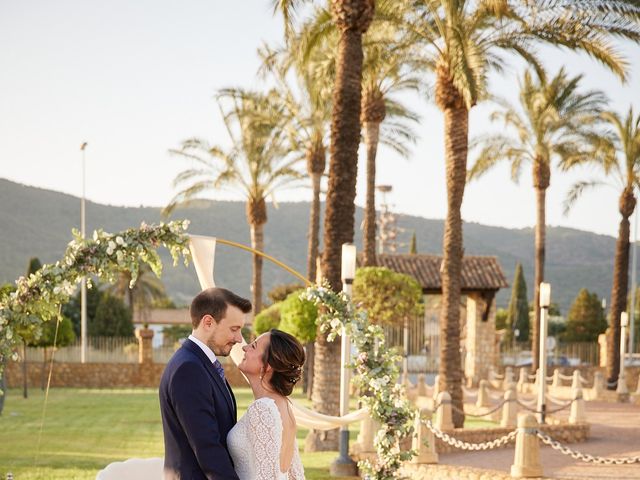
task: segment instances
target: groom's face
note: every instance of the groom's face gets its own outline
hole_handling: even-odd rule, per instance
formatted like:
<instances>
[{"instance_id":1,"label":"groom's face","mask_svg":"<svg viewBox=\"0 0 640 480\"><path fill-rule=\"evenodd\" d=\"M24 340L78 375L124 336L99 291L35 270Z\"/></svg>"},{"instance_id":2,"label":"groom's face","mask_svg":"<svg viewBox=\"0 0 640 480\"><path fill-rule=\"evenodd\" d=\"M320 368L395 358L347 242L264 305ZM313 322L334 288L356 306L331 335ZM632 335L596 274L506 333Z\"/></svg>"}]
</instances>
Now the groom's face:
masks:
<instances>
[{"instance_id":1,"label":"groom's face","mask_svg":"<svg viewBox=\"0 0 640 480\"><path fill-rule=\"evenodd\" d=\"M207 344L215 354L217 356L228 356L231 350L236 343L242 342L241 330L244 325L245 315L240 309L232 305L228 305L225 315L218 323L213 318L205 319L211 321L206 321L204 325L207 331Z\"/></svg>"}]
</instances>

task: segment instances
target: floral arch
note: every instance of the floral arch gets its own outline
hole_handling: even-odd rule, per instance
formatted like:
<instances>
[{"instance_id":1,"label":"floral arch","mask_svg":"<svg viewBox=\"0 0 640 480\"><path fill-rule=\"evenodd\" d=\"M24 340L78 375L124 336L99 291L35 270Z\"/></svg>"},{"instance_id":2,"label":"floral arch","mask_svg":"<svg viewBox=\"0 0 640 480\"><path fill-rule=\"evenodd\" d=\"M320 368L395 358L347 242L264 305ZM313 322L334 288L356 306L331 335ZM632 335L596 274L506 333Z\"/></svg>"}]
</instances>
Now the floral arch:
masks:
<instances>
[{"instance_id":1,"label":"floral arch","mask_svg":"<svg viewBox=\"0 0 640 480\"><path fill-rule=\"evenodd\" d=\"M16 291L0 300L0 373L5 360L9 358L16 360L18 355L12 350L22 331L41 331L42 321L58 321L61 317L61 306L68 301L78 282L93 275L111 283L121 271L131 271L133 284L136 280L140 261L147 263L158 277L162 270L162 263L156 249L162 245L170 251L175 266L182 258L186 266L190 260L188 221L174 221L157 225L142 224L138 229L128 229L116 234L110 234L100 230L96 231L91 239L83 239L76 230L62 259L52 264L47 264L29 277L20 277L16 282ZM413 456L415 452L400 449L400 442L412 434L415 414L406 397L403 386L397 383L399 356L392 350L377 347L384 344L384 335L381 328L369 322L366 311L358 309L343 292L335 293L326 285L311 285L302 295L317 305L321 313L318 319L320 327L332 341L341 334L343 325L359 352L352 365L356 372L353 381L360 391L368 393L360 398L361 403L381 426L374 440L378 456L376 462L362 461L359 466L370 478L379 480L397 478L402 464ZM323 416L338 421L347 419Z\"/></svg>"}]
</instances>

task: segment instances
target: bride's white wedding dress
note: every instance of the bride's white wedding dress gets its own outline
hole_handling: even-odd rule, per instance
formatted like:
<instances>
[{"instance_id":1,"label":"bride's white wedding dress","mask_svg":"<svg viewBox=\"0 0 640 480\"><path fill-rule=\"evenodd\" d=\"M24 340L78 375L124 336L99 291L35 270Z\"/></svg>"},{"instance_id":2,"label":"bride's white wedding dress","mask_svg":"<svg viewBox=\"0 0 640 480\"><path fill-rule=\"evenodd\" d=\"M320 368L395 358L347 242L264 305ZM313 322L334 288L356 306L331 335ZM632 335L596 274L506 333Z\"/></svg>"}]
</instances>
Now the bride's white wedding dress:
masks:
<instances>
[{"instance_id":1,"label":"bride's white wedding dress","mask_svg":"<svg viewBox=\"0 0 640 480\"><path fill-rule=\"evenodd\" d=\"M300 459L297 442L294 442L294 450L291 465L286 473L280 471L280 456L283 426L279 410L273 399L264 397L253 402L248 408L245 414L236 424L229 433L227 439L228 448L234 463L235 470L240 480L304 480L304 470Z\"/></svg>"}]
</instances>

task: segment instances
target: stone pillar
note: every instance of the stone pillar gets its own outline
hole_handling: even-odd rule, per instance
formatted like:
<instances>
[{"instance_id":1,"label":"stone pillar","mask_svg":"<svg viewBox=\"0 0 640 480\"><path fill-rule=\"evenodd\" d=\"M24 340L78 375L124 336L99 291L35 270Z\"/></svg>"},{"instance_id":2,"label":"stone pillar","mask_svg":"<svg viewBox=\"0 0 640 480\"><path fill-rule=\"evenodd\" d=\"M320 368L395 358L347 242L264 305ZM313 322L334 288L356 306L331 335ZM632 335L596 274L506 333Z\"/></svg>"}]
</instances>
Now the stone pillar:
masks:
<instances>
[{"instance_id":1,"label":"stone pillar","mask_svg":"<svg viewBox=\"0 0 640 480\"><path fill-rule=\"evenodd\" d=\"M504 377L502 385L503 390L507 390L513 387L510 386L515 383L515 379L512 367L506 367L504 375Z\"/></svg>"},{"instance_id":2,"label":"stone pillar","mask_svg":"<svg viewBox=\"0 0 640 480\"><path fill-rule=\"evenodd\" d=\"M524 393L526 390L526 384L529 383L528 374L528 368L526 367L521 367L519 373L519 378L517 384L517 388L519 392Z\"/></svg>"},{"instance_id":3,"label":"stone pillar","mask_svg":"<svg viewBox=\"0 0 640 480\"><path fill-rule=\"evenodd\" d=\"M572 390L572 397L573 401L571 407L569 419L569 423L573 424L580 423L586 423L585 402L584 403L582 388L579 387Z\"/></svg>"},{"instance_id":4,"label":"stone pillar","mask_svg":"<svg viewBox=\"0 0 640 480\"><path fill-rule=\"evenodd\" d=\"M490 406L490 400L489 396L488 389L489 384L487 380L481 380L479 384L478 392L478 396L476 402L476 406L479 408L486 407Z\"/></svg>"},{"instance_id":5,"label":"stone pillar","mask_svg":"<svg viewBox=\"0 0 640 480\"><path fill-rule=\"evenodd\" d=\"M560 371L557 367L556 369L554 369L552 382L551 386L554 387L561 387Z\"/></svg>"},{"instance_id":6,"label":"stone pillar","mask_svg":"<svg viewBox=\"0 0 640 480\"><path fill-rule=\"evenodd\" d=\"M425 422L431 419L431 411L426 408L422 408L417 415L414 428L415 431L412 442L412 449L417 451L417 455L411 460L411 463L418 464L433 464L438 463L438 455L435 449L435 438L433 434L425 424Z\"/></svg>"},{"instance_id":7,"label":"stone pillar","mask_svg":"<svg viewBox=\"0 0 640 480\"><path fill-rule=\"evenodd\" d=\"M435 403L437 399L439 394L439 375L436 375L434 380L434 384L432 397L434 401Z\"/></svg>"},{"instance_id":8,"label":"stone pillar","mask_svg":"<svg viewBox=\"0 0 640 480\"><path fill-rule=\"evenodd\" d=\"M598 335L599 353L599 366L607 368L607 337L606 333Z\"/></svg>"},{"instance_id":9,"label":"stone pillar","mask_svg":"<svg viewBox=\"0 0 640 480\"><path fill-rule=\"evenodd\" d=\"M447 391L439 393L436 401L438 406L436 410L436 416L435 427L442 431L447 430L453 430L454 426L452 420L452 411L451 396Z\"/></svg>"},{"instance_id":10,"label":"stone pillar","mask_svg":"<svg viewBox=\"0 0 640 480\"><path fill-rule=\"evenodd\" d=\"M363 459L372 454L376 457L376 451L374 445L374 438L379 426L369 415L361 421L361 427L355 444L352 445L352 449L353 453L357 454L359 459Z\"/></svg>"},{"instance_id":11,"label":"stone pillar","mask_svg":"<svg viewBox=\"0 0 640 480\"><path fill-rule=\"evenodd\" d=\"M424 374L419 374L417 378L417 392L418 396L420 396L427 397L426 377Z\"/></svg>"},{"instance_id":12,"label":"stone pillar","mask_svg":"<svg viewBox=\"0 0 640 480\"><path fill-rule=\"evenodd\" d=\"M154 330L147 328L138 328L135 333L139 343L139 354L138 363L143 364L149 363L153 363L153 352L152 341L154 334Z\"/></svg>"},{"instance_id":13,"label":"stone pillar","mask_svg":"<svg viewBox=\"0 0 640 480\"><path fill-rule=\"evenodd\" d=\"M517 397L516 392L512 389L510 389L505 392L504 397L505 402L502 410L501 427L507 428L511 428L516 426L517 420L517 414L518 406L516 401Z\"/></svg>"},{"instance_id":14,"label":"stone pillar","mask_svg":"<svg viewBox=\"0 0 640 480\"><path fill-rule=\"evenodd\" d=\"M540 463L539 444L536 432L537 428L537 422L532 414L527 413L518 415L518 428L514 458L514 463L511 467L511 476L515 478L529 478L542 477L542 468Z\"/></svg>"},{"instance_id":15,"label":"stone pillar","mask_svg":"<svg viewBox=\"0 0 640 480\"><path fill-rule=\"evenodd\" d=\"M496 366L498 358L498 353L495 342L495 302L491 300L490 310L486 322L482 319L486 309L486 301L479 293L473 292L467 295L466 335L465 344L466 353L465 357L464 374L467 379L472 379L473 385L482 378L488 378L489 367Z\"/></svg>"},{"instance_id":16,"label":"stone pillar","mask_svg":"<svg viewBox=\"0 0 640 480\"><path fill-rule=\"evenodd\" d=\"M580 377L580 372L577 368L573 371L572 378L572 383L571 388L573 389L582 388L582 383Z\"/></svg>"},{"instance_id":17,"label":"stone pillar","mask_svg":"<svg viewBox=\"0 0 640 480\"><path fill-rule=\"evenodd\" d=\"M605 389L605 380L604 375L602 371L596 371L594 374L594 378L592 390L593 399L601 398Z\"/></svg>"}]
</instances>

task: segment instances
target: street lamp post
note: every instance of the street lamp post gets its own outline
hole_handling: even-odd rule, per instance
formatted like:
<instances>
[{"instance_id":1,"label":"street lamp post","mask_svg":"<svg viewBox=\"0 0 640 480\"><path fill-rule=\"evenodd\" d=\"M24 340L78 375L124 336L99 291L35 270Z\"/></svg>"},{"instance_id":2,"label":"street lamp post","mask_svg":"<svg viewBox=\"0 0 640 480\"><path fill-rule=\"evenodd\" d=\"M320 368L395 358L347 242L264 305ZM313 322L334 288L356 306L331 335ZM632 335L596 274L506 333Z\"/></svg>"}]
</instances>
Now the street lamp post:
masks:
<instances>
[{"instance_id":1,"label":"street lamp post","mask_svg":"<svg viewBox=\"0 0 640 480\"><path fill-rule=\"evenodd\" d=\"M620 340L620 365L616 391L619 401L628 401L628 388L626 383L625 372L626 341L626 332L629 325L629 317L627 312L621 312L620 323L621 327Z\"/></svg>"},{"instance_id":2,"label":"street lamp post","mask_svg":"<svg viewBox=\"0 0 640 480\"><path fill-rule=\"evenodd\" d=\"M87 331L87 313L86 280L84 277L81 282L81 363L86 363ZM85 216L85 185L86 159L85 157L87 142L85 142L81 145L80 149L82 153L82 186L81 209L81 235L84 240L86 235Z\"/></svg>"},{"instance_id":3,"label":"street lamp post","mask_svg":"<svg viewBox=\"0 0 640 480\"><path fill-rule=\"evenodd\" d=\"M330 465L330 472L331 476L336 477L357 476L357 465L349 456L349 434L348 425L344 424L340 427L339 448L339 457ZM340 390L340 416L342 417L348 414L349 406L349 396L350 358L351 342L343 326L341 338L341 367ZM343 287L343 292L350 298L352 294L352 284L355 276L356 264L356 248L353 244L345 243L342 247L341 275Z\"/></svg>"},{"instance_id":4,"label":"street lamp post","mask_svg":"<svg viewBox=\"0 0 640 480\"><path fill-rule=\"evenodd\" d=\"M540 425L545 423L546 409L546 387L547 365L547 355L546 340L548 332L548 309L550 304L551 288L549 283L540 283L540 298L539 302L540 312L540 327L539 350L539 386L537 407Z\"/></svg>"}]
</instances>

